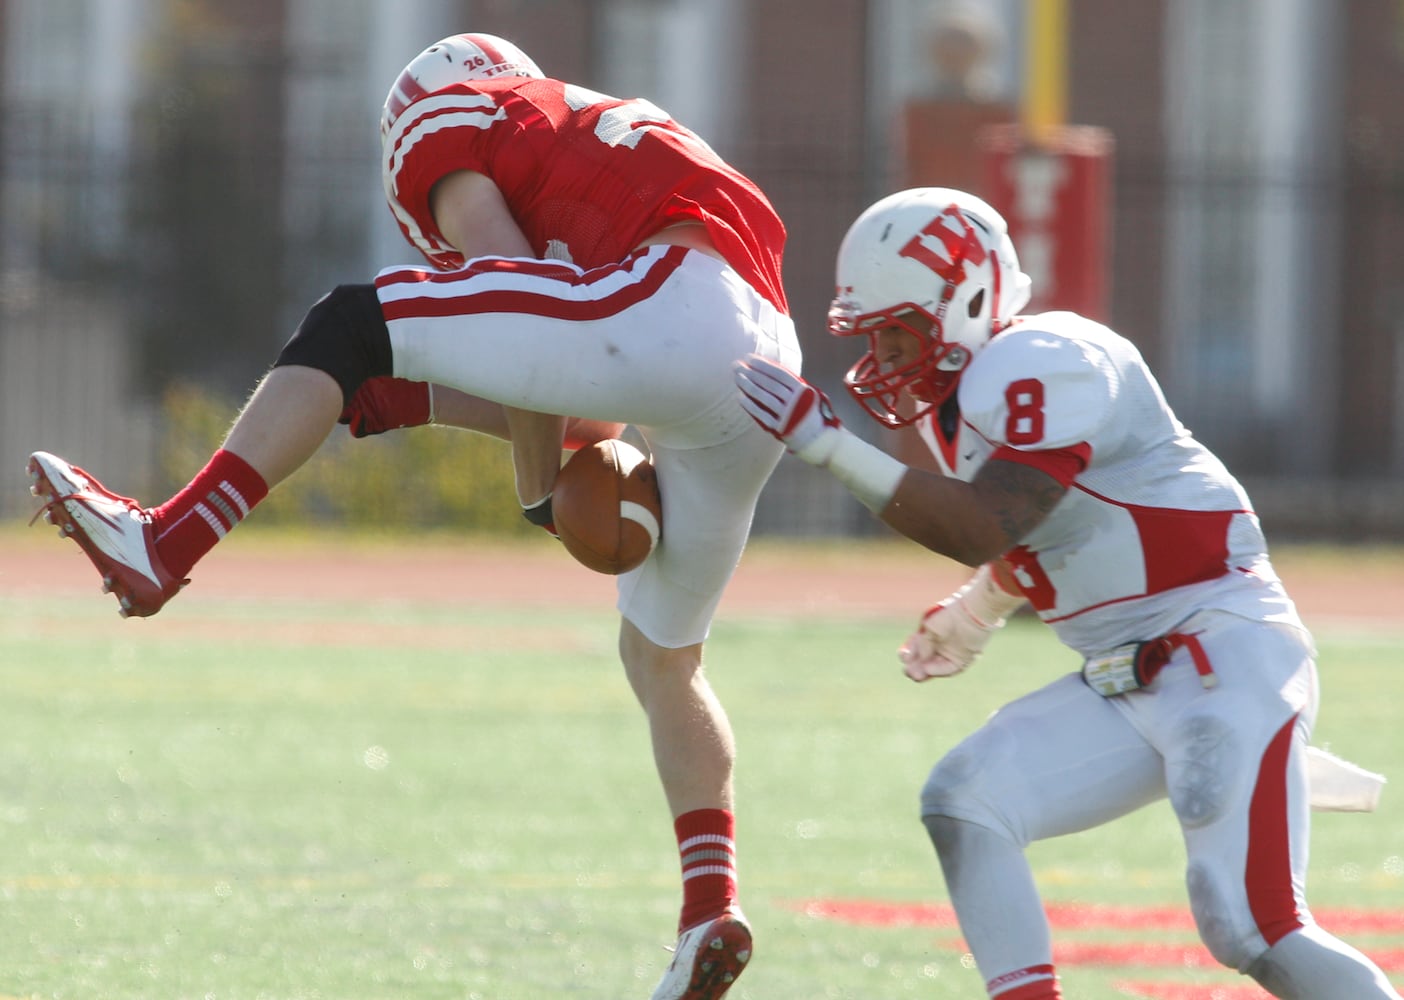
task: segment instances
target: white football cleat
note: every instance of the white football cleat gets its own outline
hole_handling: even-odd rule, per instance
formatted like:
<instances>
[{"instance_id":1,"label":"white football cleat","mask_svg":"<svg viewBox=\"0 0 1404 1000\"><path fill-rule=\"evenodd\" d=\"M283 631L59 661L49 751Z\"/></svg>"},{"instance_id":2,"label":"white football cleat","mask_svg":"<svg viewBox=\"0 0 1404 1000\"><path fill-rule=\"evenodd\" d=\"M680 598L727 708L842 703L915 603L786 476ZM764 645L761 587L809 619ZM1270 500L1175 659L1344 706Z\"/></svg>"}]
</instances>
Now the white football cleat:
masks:
<instances>
[{"instance_id":1,"label":"white football cleat","mask_svg":"<svg viewBox=\"0 0 1404 1000\"><path fill-rule=\"evenodd\" d=\"M103 591L118 596L121 617L153 615L189 581L178 579L167 571L157 555L152 535L150 514L134 500L110 492L88 473L47 452L32 453L27 467L33 483L30 491L45 502L39 514L60 529L60 533L76 540L103 578Z\"/></svg>"},{"instance_id":2,"label":"white football cleat","mask_svg":"<svg viewBox=\"0 0 1404 1000\"><path fill-rule=\"evenodd\" d=\"M678 939L672 962L652 995L652 1000L718 1000L725 995L745 967L751 955L752 935L744 916L739 909L733 907L718 917L685 930Z\"/></svg>"}]
</instances>

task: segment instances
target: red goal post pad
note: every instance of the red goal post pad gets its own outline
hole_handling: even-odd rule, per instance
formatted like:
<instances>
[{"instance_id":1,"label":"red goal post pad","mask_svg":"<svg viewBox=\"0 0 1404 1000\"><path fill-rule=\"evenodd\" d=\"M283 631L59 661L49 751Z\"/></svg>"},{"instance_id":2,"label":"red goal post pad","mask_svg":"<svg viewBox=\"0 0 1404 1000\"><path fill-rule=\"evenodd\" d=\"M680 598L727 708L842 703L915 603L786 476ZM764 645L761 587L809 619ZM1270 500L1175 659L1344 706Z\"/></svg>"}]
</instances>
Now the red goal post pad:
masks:
<instances>
[{"instance_id":1,"label":"red goal post pad","mask_svg":"<svg viewBox=\"0 0 1404 1000\"><path fill-rule=\"evenodd\" d=\"M1021 124L987 126L977 131L976 142L982 156L985 198L1005 217L1023 269L1033 280L1033 297L1026 311L1071 310L1103 323L1110 321L1110 243L1114 138L1102 127L1063 125L1031 130Z\"/></svg>"}]
</instances>

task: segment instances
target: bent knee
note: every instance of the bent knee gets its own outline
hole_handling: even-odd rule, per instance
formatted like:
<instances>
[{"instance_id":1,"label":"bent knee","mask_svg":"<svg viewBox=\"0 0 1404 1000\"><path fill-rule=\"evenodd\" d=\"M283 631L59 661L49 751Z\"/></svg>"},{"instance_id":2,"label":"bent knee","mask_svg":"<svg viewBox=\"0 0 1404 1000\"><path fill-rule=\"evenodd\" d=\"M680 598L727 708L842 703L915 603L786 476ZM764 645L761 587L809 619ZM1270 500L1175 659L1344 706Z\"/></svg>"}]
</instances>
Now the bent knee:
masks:
<instances>
[{"instance_id":1,"label":"bent knee","mask_svg":"<svg viewBox=\"0 0 1404 1000\"><path fill-rule=\"evenodd\" d=\"M933 767L920 793L921 817L939 850L938 834L949 826L948 821L961 821L983 827L1023 846L1023 837L1010 819L1010 812L997 790L1002 784L989 768L990 756L963 744L951 751Z\"/></svg>"},{"instance_id":2,"label":"bent knee","mask_svg":"<svg viewBox=\"0 0 1404 1000\"><path fill-rule=\"evenodd\" d=\"M920 801L922 817L957 816L963 815L964 807L976 797L979 783L979 766L974 755L957 747L940 760L931 770L921 790Z\"/></svg>"},{"instance_id":3,"label":"bent knee","mask_svg":"<svg viewBox=\"0 0 1404 1000\"><path fill-rule=\"evenodd\" d=\"M344 401L349 402L363 381L371 377L393 374L393 354L387 326L383 316L374 284L339 285L310 308L275 362L274 367L298 365L323 371L335 379L342 390Z\"/></svg>"},{"instance_id":4,"label":"bent knee","mask_svg":"<svg viewBox=\"0 0 1404 1000\"><path fill-rule=\"evenodd\" d=\"M1226 967L1245 972L1269 947L1258 927L1246 898L1231 888L1228 881L1215 875L1206 865L1191 865L1187 871L1186 882L1191 910L1201 940L1214 959Z\"/></svg>"}]
</instances>

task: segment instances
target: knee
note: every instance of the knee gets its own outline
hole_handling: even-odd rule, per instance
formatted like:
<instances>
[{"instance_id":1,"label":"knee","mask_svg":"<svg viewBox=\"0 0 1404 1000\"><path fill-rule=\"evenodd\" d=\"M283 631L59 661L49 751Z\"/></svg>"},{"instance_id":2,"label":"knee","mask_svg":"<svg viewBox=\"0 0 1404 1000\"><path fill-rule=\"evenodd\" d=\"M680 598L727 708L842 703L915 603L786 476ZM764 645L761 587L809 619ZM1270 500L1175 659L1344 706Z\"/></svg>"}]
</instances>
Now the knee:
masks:
<instances>
[{"instance_id":1,"label":"knee","mask_svg":"<svg viewBox=\"0 0 1404 1000\"><path fill-rule=\"evenodd\" d=\"M963 821L939 814L923 813L922 821L938 857L944 861L953 857L958 850L961 834L968 825Z\"/></svg>"},{"instance_id":2,"label":"knee","mask_svg":"<svg viewBox=\"0 0 1404 1000\"><path fill-rule=\"evenodd\" d=\"M1225 966L1244 973L1266 950L1266 943L1257 929L1245 907L1234 905L1222 879L1217 877L1207 866L1192 864L1187 872L1186 881L1190 906L1200 938L1214 959Z\"/></svg>"},{"instance_id":3,"label":"knee","mask_svg":"<svg viewBox=\"0 0 1404 1000\"><path fill-rule=\"evenodd\" d=\"M388 329L373 285L339 285L312 306L278 357L274 367L305 366L325 372L338 382L347 403L366 379L375 376L392 374L393 360Z\"/></svg>"},{"instance_id":4,"label":"knee","mask_svg":"<svg viewBox=\"0 0 1404 1000\"><path fill-rule=\"evenodd\" d=\"M964 803L973 798L973 792L978 780L978 765L973 754L963 751L963 747L957 747L940 760L931 770L920 794L921 815L924 821L962 812Z\"/></svg>"},{"instance_id":5,"label":"knee","mask_svg":"<svg viewBox=\"0 0 1404 1000\"><path fill-rule=\"evenodd\" d=\"M993 789L1001 783L991 775L992 762L1000 758L987 739L986 744L978 748L963 743L951 751L933 767L921 791L920 798L921 817L938 851L950 841L949 833L962 821L980 826L1023 846L1021 837L1009 818L1009 812Z\"/></svg>"},{"instance_id":6,"label":"knee","mask_svg":"<svg viewBox=\"0 0 1404 1000\"><path fill-rule=\"evenodd\" d=\"M667 647L654 643L625 618L620 629L618 648L620 659L635 695L646 710L656 698L672 699L679 696L679 692L710 691L702 669L702 645L698 644L680 647Z\"/></svg>"}]
</instances>

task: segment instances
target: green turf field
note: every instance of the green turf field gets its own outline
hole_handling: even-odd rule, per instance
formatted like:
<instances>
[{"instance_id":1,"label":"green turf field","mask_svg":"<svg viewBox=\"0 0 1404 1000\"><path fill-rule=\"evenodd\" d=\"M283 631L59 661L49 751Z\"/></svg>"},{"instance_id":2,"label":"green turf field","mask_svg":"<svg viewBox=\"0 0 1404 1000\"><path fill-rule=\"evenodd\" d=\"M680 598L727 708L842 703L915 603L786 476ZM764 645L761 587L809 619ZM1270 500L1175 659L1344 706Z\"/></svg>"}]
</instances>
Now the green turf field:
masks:
<instances>
[{"instance_id":1,"label":"green turf field","mask_svg":"<svg viewBox=\"0 0 1404 1000\"><path fill-rule=\"evenodd\" d=\"M678 899L676 855L639 713L615 663L612 614L407 607L388 601L355 607L311 600L234 604L122 623L107 600L31 596L0 608L0 901L0 997L445 998L646 998L668 957ZM1071 658L1037 622L1016 621L971 674L918 687L901 678L891 651L908 629L908 619L848 621L827 617L719 623L709 648L712 681L730 710L738 739L742 891L758 939L755 962L731 995L738 1000L916 997L980 1000L984 990L952 927L920 909L946 902L933 855L916 817L916 794L932 761L1001 702L1072 667ZM1037 846L1032 857L1050 903L1117 908L1055 931L1066 995L1077 999L1264 996L1210 961L1181 920L1180 845L1167 811L1158 806L1093 833ZM1315 908L1359 916L1348 935L1404 982L1404 927L1380 916L1404 911L1404 789L1389 787L1376 815L1318 815L1310 880ZM1404 774L1393 686L1404 653L1404 633L1321 631L1324 699L1317 740L1369 767Z\"/></svg>"}]
</instances>

